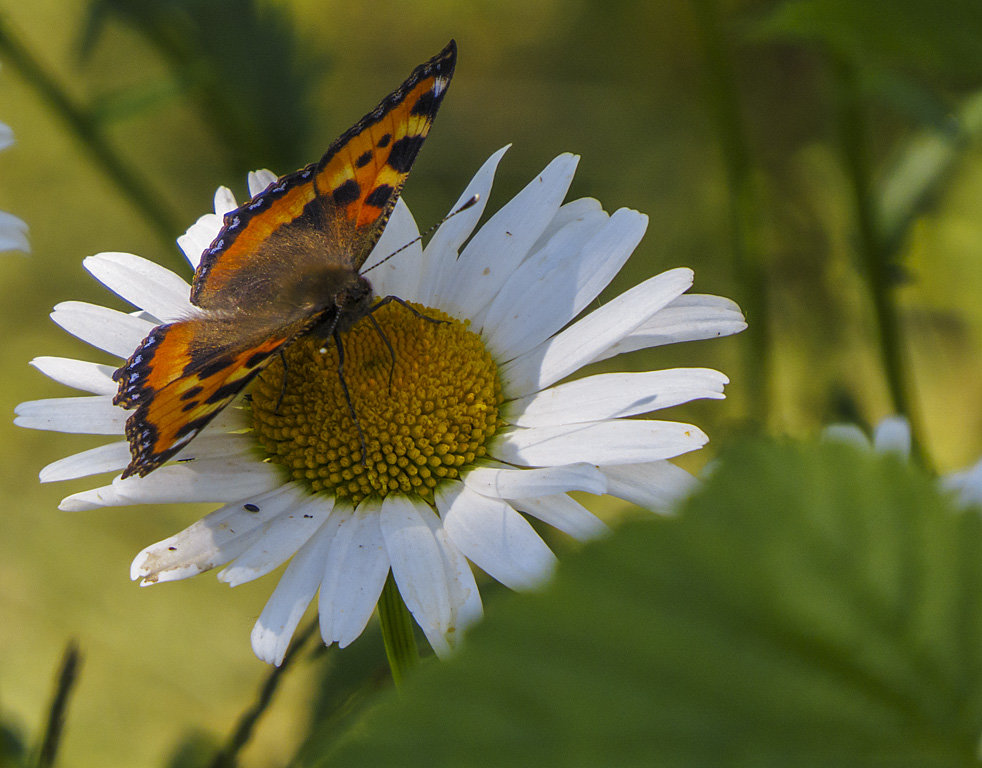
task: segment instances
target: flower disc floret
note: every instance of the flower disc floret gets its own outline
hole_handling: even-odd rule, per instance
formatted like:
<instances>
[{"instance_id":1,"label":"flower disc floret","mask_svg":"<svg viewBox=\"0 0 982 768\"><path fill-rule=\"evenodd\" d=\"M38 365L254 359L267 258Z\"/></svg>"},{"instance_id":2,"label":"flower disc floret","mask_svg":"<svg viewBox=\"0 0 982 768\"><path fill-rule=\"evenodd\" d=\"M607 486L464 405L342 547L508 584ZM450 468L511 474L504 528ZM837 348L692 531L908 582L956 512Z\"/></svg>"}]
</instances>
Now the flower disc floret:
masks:
<instances>
[{"instance_id":1,"label":"flower disc floret","mask_svg":"<svg viewBox=\"0 0 982 768\"><path fill-rule=\"evenodd\" d=\"M336 343L312 335L300 338L260 376L251 396L256 435L271 459L313 490L351 500L355 504L370 495L384 497L390 493L411 494L429 499L440 480L458 478L461 470L487 454L487 443L498 428L501 391L495 364L479 336L446 314L421 305L413 305L420 315L392 302L373 313L381 332L365 317L341 337L344 349L343 374L350 396L350 406L344 392ZM362 461L362 435L366 454Z\"/></svg>"}]
</instances>

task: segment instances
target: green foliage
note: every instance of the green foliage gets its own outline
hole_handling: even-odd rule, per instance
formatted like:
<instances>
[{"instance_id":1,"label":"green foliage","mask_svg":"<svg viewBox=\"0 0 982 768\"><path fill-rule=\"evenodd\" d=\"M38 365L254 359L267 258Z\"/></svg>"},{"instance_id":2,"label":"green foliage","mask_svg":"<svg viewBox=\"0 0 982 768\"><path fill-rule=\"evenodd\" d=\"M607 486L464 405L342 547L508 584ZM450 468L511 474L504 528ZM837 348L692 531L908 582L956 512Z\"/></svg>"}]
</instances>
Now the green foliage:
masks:
<instances>
[{"instance_id":1,"label":"green foliage","mask_svg":"<svg viewBox=\"0 0 982 768\"><path fill-rule=\"evenodd\" d=\"M325 729L300 765L556 766L853 765L957 766L975 764L982 713L982 523L976 513L957 513L929 479L894 458L863 453L841 445L793 446L751 442L729 451L703 489L677 518L632 522L563 563L555 580L539 594L515 596L492 613L456 659L424 669L397 694L388 695L341 738Z\"/></svg>"}]
</instances>

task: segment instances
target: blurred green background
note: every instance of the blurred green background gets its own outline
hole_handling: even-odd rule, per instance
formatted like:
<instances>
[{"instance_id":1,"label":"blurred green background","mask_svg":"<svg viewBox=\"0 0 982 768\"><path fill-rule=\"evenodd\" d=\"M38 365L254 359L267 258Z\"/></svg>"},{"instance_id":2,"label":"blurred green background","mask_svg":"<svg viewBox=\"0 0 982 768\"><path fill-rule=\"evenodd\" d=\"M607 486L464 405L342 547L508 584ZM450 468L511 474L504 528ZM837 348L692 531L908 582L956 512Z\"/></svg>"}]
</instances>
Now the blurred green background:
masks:
<instances>
[{"instance_id":1,"label":"blurred green background","mask_svg":"<svg viewBox=\"0 0 982 768\"><path fill-rule=\"evenodd\" d=\"M596 196L608 211L627 205L651 216L647 236L606 296L664 269L686 264L696 270L695 291L732 296L745 309L751 328L740 337L658 349L626 360L629 367L709 366L731 376L727 402L685 405L670 416L700 424L718 445L739 432L761 430L802 437L843 418L871 424L896 410L881 352L876 294L898 322L901 376L929 462L943 472L972 463L982 454L982 155L977 137L982 125L982 10L977 2L863 2L550 1L372 3L174 0L0 1L0 120L12 126L18 143L0 155L0 206L28 222L33 254L0 257L1 407L9 415L20 400L71 394L26 366L36 354L102 359L46 319L52 304L71 299L124 307L83 272L81 258L102 251L131 251L175 268L185 266L173 240L211 205L215 187L228 184L243 200L246 170L266 167L283 174L317 158L332 140L454 36L461 51L452 89L404 194L421 227L439 220L487 155L508 142L514 145L500 167L489 210L495 210L560 151L583 155L570 197ZM0 549L0 717L27 737L39 730L62 647L73 636L86 657L61 756L65 765L162 765L192 731L226 734L268 671L249 650L248 633L271 590L275 575L232 591L210 577L140 591L127 577L135 552L195 520L204 509L182 506L59 513L60 498L93 485L90 480L39 487L36 471L53 460L98 443L94 438L18 430L6 420L0 445L4 513ZM303 732L321 661L303 659L243 756L243 765L286 765ZM65 104L76 106L75 125L65 121ZM712 450L685 464L698 469Z\"/></svg>"}]
</instances>

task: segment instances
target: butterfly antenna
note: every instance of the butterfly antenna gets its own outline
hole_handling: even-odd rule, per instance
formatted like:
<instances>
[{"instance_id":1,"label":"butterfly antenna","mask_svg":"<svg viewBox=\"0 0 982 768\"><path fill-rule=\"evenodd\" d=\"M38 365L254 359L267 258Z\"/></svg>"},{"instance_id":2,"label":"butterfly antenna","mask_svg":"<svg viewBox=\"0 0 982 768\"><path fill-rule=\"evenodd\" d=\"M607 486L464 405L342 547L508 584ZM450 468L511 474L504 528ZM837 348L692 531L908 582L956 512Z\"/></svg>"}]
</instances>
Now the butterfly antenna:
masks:
<instances>
[{"instance_id":1,"label":"butterfly antenna","mask_svg":"<svg viewBox=\"0 0 982 768\"><path fill-rule=\"evenodd\" d=\"M380 266L393 257L430 234L447 221L462 212L472 207L480 201L480 194L475 194L459 207L447 215L418 236L370 267L362 271L362 275Z\"/></svg>"}]
</instances>

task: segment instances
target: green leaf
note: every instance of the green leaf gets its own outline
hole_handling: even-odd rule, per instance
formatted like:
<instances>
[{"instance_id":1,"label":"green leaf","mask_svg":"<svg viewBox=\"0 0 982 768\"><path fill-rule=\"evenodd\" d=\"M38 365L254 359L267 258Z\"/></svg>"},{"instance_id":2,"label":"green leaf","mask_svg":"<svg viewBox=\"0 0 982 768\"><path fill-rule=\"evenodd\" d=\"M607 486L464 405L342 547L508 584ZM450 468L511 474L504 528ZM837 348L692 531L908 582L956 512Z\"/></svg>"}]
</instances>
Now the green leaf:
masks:
<instances>
[{"instance_id":1,"label":"green leaf","mask_svg":"<svg viewBox=\"0 0 982 768\"><path fill-rule=\"evenodd\" d=\"M978 514L956 512L929 479L892 457L875 456L844 445L793 446L747 443L723 457L712 477L677 518L635 521L563 562L554 581L538 594L510 596L494 606L455 659L423 668L395 695L387 694L338 742L325 733L302 765L551 766L975 766L982 716L982 526Z\"/></svg>"}]
</instances>

